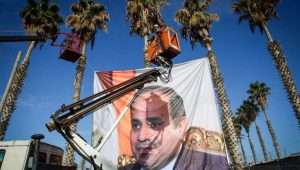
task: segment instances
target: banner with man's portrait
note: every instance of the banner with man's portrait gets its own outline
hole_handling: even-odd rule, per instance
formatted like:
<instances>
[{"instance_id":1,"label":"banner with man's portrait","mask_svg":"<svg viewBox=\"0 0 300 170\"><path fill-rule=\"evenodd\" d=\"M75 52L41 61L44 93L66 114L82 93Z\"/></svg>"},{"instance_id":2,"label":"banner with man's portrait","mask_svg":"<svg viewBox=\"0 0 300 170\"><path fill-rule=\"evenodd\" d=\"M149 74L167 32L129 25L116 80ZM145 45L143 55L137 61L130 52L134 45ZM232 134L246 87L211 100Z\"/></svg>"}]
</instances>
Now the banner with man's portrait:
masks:
<instances>
[{"instance_id":1,"label":"banner with man's portrait","mask_svg":"<svg viewBox=\"0 0 300 170\"><path fill-rule=\"evenodd\" d=\"M110 129L120 114L127 108L126 113L101 150L101 161L105 170L110 169L160 169L197 170L201 169L218 170L229 169L228 164L224 140L221 125L220 115L214 90L211 76L209 63L207 58L203 58L180 64L174 65L171 74L170 81L167 83L160 80L156 82L146 84L138 90L132 91L100 109L93 114L93 133L92 138L93 146L100 142L99 141ZM135 77L149 70L150 69L138 69L134 70L95 72L94 81L94 93L107 89L120 83Z\"/></svg>"}]
</instances>

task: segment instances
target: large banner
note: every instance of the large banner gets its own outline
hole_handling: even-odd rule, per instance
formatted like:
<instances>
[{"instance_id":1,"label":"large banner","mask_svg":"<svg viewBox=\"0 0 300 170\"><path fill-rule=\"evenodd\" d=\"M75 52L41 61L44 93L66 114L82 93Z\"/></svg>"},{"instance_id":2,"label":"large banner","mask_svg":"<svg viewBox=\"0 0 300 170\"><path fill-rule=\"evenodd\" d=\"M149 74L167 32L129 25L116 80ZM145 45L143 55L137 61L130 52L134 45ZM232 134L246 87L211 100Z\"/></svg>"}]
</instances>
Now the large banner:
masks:
<instances>
[{"instance_id":1,"label":"large banner","mask_svg":"<svg viewBox=\"0 0 300 170\"><path fill-rule=\"evenodd\" d=\"M93 116L93 133L92 138L94 146L99 141L100 137L105 135L110 129L117 118L126 107L129 108L125 116L118 125L101 151L101 159L104 169L166 169L170 170L174 169L179 170L222 170L229 169L221 126L220 116L213 87L208 58L203 58L175 65L172 70L170 81L166 83L159 80L155 82L147 84L142 88L131 92L121 97L95 112ZM150 69L139 69L137 70L114 71L102 72L96 72L94 79L94 92L96 93L130 79Z\"/></svg>"}]
</instances>

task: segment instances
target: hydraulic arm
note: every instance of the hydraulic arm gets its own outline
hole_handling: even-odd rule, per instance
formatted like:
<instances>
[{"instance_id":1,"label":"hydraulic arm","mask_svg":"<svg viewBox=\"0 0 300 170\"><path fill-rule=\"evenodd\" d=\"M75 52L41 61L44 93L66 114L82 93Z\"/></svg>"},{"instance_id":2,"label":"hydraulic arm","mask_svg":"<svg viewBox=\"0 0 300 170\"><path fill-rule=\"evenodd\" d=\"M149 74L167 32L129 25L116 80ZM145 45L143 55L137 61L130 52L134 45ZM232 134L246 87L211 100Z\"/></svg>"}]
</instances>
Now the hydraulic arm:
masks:
<instances>
[{"instance_id":1,"label":"hydraulic arm","mask_svg":"<svg viewBox=\"0 0 300 170\"><path fill-rule=\"evenodd\" d=\"M95 167L93 168L98 170L102 169L100 159L100 151L103 146L111 134L128 110L135 97L132 98L127 106L120 114L110 130L107 133L107 134L99 139L95 147L93 147L86 142L80 135L75 132L71 130L70 125L77 122L86 116L90 113L96 110L126 94L132 91L136 91L142 88L144 84L156 81L160 78L164 82L168 82L170 77L172 66L171 59L177 55L180 51L176 51L176 55L172 53L172 49L171 46L167 46L167 48L163 48L162 44L164 41L163 36L156 36L156 37L151 44L159 43L159 48L155 48L156 52L153 53L149 60L151 62L158 65L163 66L158 69L152 69L134 78L124 82L93 95L76 102L69 105L62 105L61 108L52 114L51 119L46 125L49 131L57 130L65 139L81 156L92 164ZM165 38L166 42L164 43L170 43L174 42L174 34L173 33L171 37L169 33L164 35L168 38ZM164 28L165 32L169 30ZM159 31L158 35L162 35ZM178 42L176 35L176 42ZM151 45L147 48L150 49ZM173 40L171 41L170 36ZM178 50L181 48L176 48Z\"/></svg>"},{"instance_id":2,"label":"hydraulic arm","mask_svg":"<svg viewBox=\"0 0 300 170\"><path fill-rule=\"evenodd\" d=\"M118 118L114 125L108 133L101 140L100 138L97 146L93 147L86 143L84 139L80 137L80 135L74 132L70 129L70 125L77 122L86 116L93 111L94 111L105 105L110 103L114 100L132 91L142 88L144 84L156 81L158 77L163 78L161 77L163 70L153 69L134 78L119 84L108 89L74 103L66 106L62 104L61 108L52 114L51 119L46 125L49 131L57 130L72 146L80 155L93 164L95 169L101 169L101 162L99 162L99 152L109 137L111 133L125 114L126 113L131 102L129 104L123 111ZM133 101L134 97L130 100Z\"/></svg>"}]
</instances>

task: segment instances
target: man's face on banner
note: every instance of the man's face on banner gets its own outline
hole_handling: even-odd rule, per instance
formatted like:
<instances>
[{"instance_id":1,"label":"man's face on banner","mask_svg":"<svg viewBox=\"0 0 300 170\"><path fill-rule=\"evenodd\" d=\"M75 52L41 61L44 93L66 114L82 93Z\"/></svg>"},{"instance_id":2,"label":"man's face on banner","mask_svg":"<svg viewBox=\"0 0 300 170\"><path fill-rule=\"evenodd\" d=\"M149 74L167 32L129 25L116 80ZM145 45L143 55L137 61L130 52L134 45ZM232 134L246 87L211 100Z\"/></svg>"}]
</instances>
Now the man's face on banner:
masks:
<instances>
[{"instance_id":1,"label":"man's face on banner","mask_svg":"<svg viewBox=\"0 0 300 170\"><path fill-rule=\"evenodd\" d=\"M169 102L169 95L163 94L157 90L152 90L154 91L144 93L137 97L131 107L132 109L132 113L131 124L132 122L131 141L132 149L139 164L149 169L160 168L167 164L171 159L175 156L179 149L181 140L186 127L186 120L182 117L174 119L181 119L175 122L171 116Z\"/></svg>"}]
</instances>

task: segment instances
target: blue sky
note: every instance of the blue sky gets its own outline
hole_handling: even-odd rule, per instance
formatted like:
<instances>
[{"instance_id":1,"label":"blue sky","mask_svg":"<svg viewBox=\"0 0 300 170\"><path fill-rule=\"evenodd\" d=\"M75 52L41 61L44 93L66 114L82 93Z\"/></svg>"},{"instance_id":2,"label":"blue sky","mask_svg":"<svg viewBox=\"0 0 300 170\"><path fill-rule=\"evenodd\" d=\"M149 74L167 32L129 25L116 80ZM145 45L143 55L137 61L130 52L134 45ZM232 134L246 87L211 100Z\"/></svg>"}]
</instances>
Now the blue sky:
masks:
<instances>
[{"instance_id":1,"label":"blue sky","mask_svg":"<svg viewBox=\"0 0 300 170\"><path fill-rule=\"evenodd\" d=\"M243 100L247 98L246 90L251 82L262 81L272 88L267 110L277 135L281 150L284 155L300 151L300 136L294 114L289 103L278 73L266 48L266 38L257 30L255 34L251 33L247 23L238 24L238 16L231 11L232 0L213 1L210 10L220 15L220 21L214 23L211 32L214 39L213 47L217 55L219 65L224 77L225 85L233 113L240 106ZM57 132L49 133L44 125L49 119L50 114L58 109L61 104L71 102L76 64L58 59L59 48L51 47L48 42L41 49L37 48L33 51L30 65L23 90L17 102L17 108L12 117L6 136L6 140L21 139L29 139L33 133L43 133L46 137L44 141L64 148L65 142ZM88 60L83 83L81 96L86 97L92 94L93 76L94 71L105 70L117 70L143 67L143 41L139 36L129 36L129 26L125 18L126 1L120 0L102 0L108 9L111 17L107 33L98 32L93 50L89 47L87 52ZM287 57L289 67L299 91L300 85L299 33L300 25L298 17L300 13L298 8L300 1L284 0L279 5L279 20L273 20L268 24L274 39L279 40ZM0 0L0 34L24 34L21 20L18 13L25 5L26 1L22 0L14 0L6 1ZM16 43L0 43L0 96L2 96L18 51L26 52L27 45L24 41ZM206 55L206 50L198 44L193 51L188 41L181 39L182 53L175 59L175 63L196 59ZM176 0L170 0L168 5L163 10L163 16L167 24L178 30L180 26L174 20L175 11L182 6L182 1ZM262 115L258 119L268 150L274 159L275 152ZM90 140L91 126L91 116L80 122L78 130L86 139ZM52 2L59 3L61 10L61 15L66 16L70 13L69 5L76 1L67 0L61 1L56 0ZM262 160L262 155L254 127L252 127L251 132L259 159ZM248 159L251 158L248 141L244 141L244 145L247 151ZM66 27L62 25L62 31L69 31Z\"/></svg>"}]
</instances>

